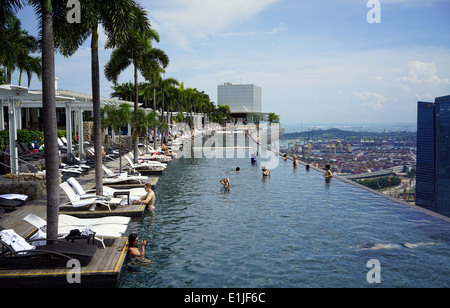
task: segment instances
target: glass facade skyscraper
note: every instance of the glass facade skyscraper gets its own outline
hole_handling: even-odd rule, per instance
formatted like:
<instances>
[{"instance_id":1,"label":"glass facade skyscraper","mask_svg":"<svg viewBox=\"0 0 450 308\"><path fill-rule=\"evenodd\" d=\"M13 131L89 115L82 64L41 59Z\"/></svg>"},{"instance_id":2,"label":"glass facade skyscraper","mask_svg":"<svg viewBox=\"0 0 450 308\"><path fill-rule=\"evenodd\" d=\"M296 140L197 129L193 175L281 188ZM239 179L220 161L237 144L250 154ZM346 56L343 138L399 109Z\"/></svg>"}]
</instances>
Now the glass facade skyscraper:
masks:
<instances>
[{"instance_id":1,"label":"glass facade skyscraper","mask_svg":"<svg viewBox=\"0 0 450 308\"><path fill-rule=\"evenodd\" d=\"M417 162L416 185L416 204L434 211L443 215L450 216L450 96L437 97L434 103L428 102L418 102L417 133Z\"/></svg>"}]
</instances>

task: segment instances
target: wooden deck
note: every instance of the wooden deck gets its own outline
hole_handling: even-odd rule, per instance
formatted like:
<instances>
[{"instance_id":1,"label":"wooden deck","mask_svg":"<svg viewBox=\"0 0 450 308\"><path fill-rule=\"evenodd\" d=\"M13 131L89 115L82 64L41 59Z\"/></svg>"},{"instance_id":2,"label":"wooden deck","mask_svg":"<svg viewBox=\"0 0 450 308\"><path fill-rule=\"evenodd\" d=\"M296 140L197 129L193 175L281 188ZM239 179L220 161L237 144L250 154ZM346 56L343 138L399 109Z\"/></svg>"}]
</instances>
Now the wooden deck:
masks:
<instances>
[{"instance_id":1,"label":"wooden deck","mask_svg":"<svg viewBox=\"0 0 450 308\"><path fill-rule=\"evenodd\" d=\"M90 286L113 287L118 284L121 274L126 255L126 251L127 237L122 238L110 238L105 240L106 248L103 248L98 241L95 242L99 248L88 266L80 268L81 282L80 286L85 287ZM67 275L72 268L35 269L11 270L5 269L0 266L0 287L9 287L60 286L78 286L69 284L66 279ZM17 233L23 237L28 237L36 231L35 227L21 219L30 213L46 219L46 202L44 198L42 200L30 201L23 206L12 212L6 213L0 216L0 225L5 229L12 229ZM120 215L120 212L115 212L115 215Z\"/></svg>"},{"instance_id":2,"label":"wooden deck","mask_svg":"<svg viewBox=\"0 0 450 308\"><path fill-rule=\"evenodd\" d=\"M0 287L117 287L121 276L127 252L126 247L127 237L111 239L105 241L107 245L106 249L99 248L90 263L86 267L81 267L77 273L80 275L80 283L69 283L67 278L73 278L75 269L72 267L65 268L23 269L13 270L0 268Z\"/></svg>"},{"instance_id":3,"label":"wooden deck","mask_svg":"<svg viewBox=\"0 0 450 308\"><path fill-rule=\"evenodd\" d=\"M118 285L126 257L127 237L105 239L106 249L97 241L94 243L99 246L97 251L90 263L86 266L80 269L81 284L69 284L67 278L68 274L73 276L74 268L66 268L18 269L8 269L0 267L0 287L92 287L114 287ZM0 226L5 229L12 229L18 234L25 238L37 231L35 227L21 219L27 216L30 212L46 220L46 197L38 200L29 201L24 205L11 212L0 215ZM129 205L124 207L115 207L110 212L106 206L105 208L97 207L96 211L91 212L87 208L81 209L77 209L72 207L60 208L60 213L71 215L82 218L94 217L117 216L142 217L145 209L145 205ZM94 177L94 172L92 169L88 174L77 178L77 180L83 187L87 191L93 187ZM67 197L61 189L60 203L63 203ZM152 182L155 186L159 178L151 178Z\"/></svg>"}]
</instances>

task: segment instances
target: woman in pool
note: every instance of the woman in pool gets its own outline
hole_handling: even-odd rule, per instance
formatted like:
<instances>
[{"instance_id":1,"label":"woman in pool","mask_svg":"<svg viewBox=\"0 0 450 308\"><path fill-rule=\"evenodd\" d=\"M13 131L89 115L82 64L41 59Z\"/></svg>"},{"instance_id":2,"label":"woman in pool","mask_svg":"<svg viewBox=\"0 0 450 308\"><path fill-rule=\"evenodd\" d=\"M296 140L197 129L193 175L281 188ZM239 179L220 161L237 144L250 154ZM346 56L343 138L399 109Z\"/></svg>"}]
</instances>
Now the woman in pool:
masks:
<instances>
[{"instance_id":1,"label":"woman in pool","mask_svg":"<svg viewBox=\"0 0 450 308\"><path fill-rule=\"evenodd\" d=\"M231 184L229 180L229 178L224 178L220 180L220 183L225 187L223 188L230 189Z\"/></svg>"},{"instance_id":2,"label":"woman in pool","mask_svg":"<svg viewBox=\"0 0 450 308\"><path fill-rule=\"evenodd\" d=\"M146 240L142 240L141 245L141 249L138 248L139 238L138 240L138 235L134 233L133 233L129 235L128 240L129 249L128 247L128 254L133 258L131 259L136 259L145 255L145 250Z\"/></svg>"},{"instance_id":3,"label":"woman in pool","mask_svg":"<svg viewBox=\"0 0 450 308\"><path fill-rule=\"evenodd\" d=\"M262 173L263 177L271 176L270 175L270 169L266 169L266 167L262 167Z\"/></svg>"}]
</instances>

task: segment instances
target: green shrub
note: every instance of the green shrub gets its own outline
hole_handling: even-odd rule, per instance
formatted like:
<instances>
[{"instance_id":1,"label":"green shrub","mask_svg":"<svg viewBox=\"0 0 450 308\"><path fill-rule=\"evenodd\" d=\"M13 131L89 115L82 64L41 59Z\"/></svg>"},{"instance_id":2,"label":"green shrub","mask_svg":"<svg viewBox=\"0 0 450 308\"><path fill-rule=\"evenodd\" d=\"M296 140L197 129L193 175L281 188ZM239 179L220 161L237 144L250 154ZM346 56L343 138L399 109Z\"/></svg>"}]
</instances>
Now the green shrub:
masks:
<instances>
[{"instance_id":1,"label":"green shrub","mask_svg":"<svg viewBox=\"0 0 450 308\"><path fill-rule=\"evenodd\" d=\"M30 144L36 141L41 145L44 141L44 132L35 130L22 129L24 130L17 130L17 141L19 144L22 143ZM6 147L6 145L9 145L9 130L4 130L0 131L0 151L4 151ZM58 130L58 137L65 137L66 135L66 130Z\"/></svg>"}]
</instances>

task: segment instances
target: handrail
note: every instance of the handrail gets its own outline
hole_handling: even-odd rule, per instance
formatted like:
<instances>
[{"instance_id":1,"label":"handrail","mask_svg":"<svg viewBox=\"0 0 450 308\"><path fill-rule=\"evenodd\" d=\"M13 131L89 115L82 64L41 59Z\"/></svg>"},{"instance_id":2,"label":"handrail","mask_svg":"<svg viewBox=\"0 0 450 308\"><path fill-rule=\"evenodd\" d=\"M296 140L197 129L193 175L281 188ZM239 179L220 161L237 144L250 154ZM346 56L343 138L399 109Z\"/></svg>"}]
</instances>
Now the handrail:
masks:
<instances>
[{"instance_id":1,"label":"handrail","mask_svg":"<svg viewBox=\"0 0 450 308\"><path fill-rule=\"evenodd\" d=\"M35 166L29 163L24 160L14 156L9 153L1 151L0 150L0 154L7 155L13 158L18 160L19 161L24 163L28 166L32 166L35 170ZM13 170L18 172L19 178L20 176L20 170L14 168L10 166L0 162L0 164ZM33 172L34 176L34 179L36 179L36 171L29 170Z\"/></svg>"}]
</instances>

